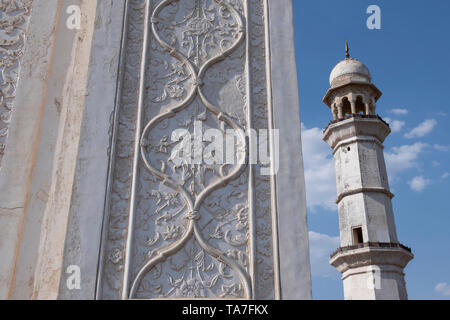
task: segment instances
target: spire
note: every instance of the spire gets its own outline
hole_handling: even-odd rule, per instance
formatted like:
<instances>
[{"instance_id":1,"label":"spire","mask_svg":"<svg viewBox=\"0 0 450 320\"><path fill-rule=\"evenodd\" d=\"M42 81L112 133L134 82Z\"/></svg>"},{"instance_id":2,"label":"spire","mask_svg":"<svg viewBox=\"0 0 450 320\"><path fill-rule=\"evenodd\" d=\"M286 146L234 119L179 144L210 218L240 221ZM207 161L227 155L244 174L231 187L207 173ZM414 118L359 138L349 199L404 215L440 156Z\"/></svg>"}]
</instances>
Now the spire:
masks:
<instances>
[{"instance_id":1,"label":"spire","mask_svg":"<svg viewBox=\"0 0 450 320\"><path fill-rule=\"evenodd\" d=\"M346 59L349 59L350 57L349 49L348 42L347 40L346 43Z\"/></svg>"}]
</instances>

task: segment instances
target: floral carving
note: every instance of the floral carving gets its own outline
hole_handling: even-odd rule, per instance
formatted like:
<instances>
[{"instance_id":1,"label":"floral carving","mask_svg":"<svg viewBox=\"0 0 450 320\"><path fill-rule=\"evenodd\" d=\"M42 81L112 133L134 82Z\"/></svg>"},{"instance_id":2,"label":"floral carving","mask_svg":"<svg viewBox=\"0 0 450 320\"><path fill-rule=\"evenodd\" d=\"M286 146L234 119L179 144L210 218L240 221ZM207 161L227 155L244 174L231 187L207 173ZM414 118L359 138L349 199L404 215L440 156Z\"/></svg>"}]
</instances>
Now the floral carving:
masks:
<instances>
[{"instance_id":1,"label":"floral carving","mask_svg":"<svg viewBox=\"0 0 450 320\"><path fill-rule=\"evenodd\" d=\"M204 129L213 128L222 131L231 128L243 132L252 121L255 129L268 129L265 46L264 0L196 0L150 0L149 19L151 30L144 78L139 76L142 61L145 0L129 0L130 5L124 71L125 78L117 133L117 151L113 154L115 166L113 173L106 239L103 248L106 257L102 265L100 298L111 299L218 298L222 299L245 298L274 299L274 268L270 178L254 175L254 180L249 179L250 168L237 165L224 167L214 162L209 165L182 163L175 164L172 157L178 145L170 140L172 131L181 127L193 135L201 129L195 126L200 122ZM137 133L137 111L140 80L145 90L142 108L143 128ZM245 35L249 28L250 62L246 65ZM238 137L239 152L245 155L248 151L247 140ZM140 154L134 154L133 147L138 136L140 140ZM134 174L133 165L135 157L139 157L138 169ZM250 192L255 194L254 204L249 203ZM129 244L129 231L134 234Z\"/></svg>"},{"instance_id":2,"label":"floral carving","mask_svg":"<svg viewBox=\"0 0 450 320\"><path fill-rule=\"evenodd\" d=\"M226 298L244 298L244 290L236 274L224 263L218 261L207 253L201 248L196 240L191 239L182 249L160 266L156 266L146 274L140 287L136 294L136 298L172 298L180 297L193 299L213 297Z\"/></svg>"},{"instance_id":3,"label":"floral carving","mask_svg":"<svg viewBox=\"0 0 450 320\"><path fill-rule=\"evenodd\" d=\"M173 48L177 49L198 66L209 58L227 50L235 41L239 36L239 27L243 26L237 21L233 19L233 14L230 12L228 4L224 3L219 6L218 1L208 0L192 0L194 1L184 2L180 1L172 3L171 7L161 11L157 18L156 30L162 34L164 40Z\"/></svg>"},{"instance_id":4,"label":"floral carving","mask_svg":"<svg viewBox=\"0 0 450 320\"><path fill-rule=\"evenodd\" d=\"M23 55L27 25L30 12L32 6L33 0L0 0L0 94L0 164L4 154L14 100L16 93L16 89L20 67L20 60Z\"/></svg>"},{"instance_id":5,"label":"floral carving","mask_svg":"<svg viewBox=\"0 0 450 320\"><path fill-rule=\"evenodd\" d=\"M120 249L116 248L110 252L109 258L112 263L117 265L118 264L121 262L122 262L124 256L123 255L123 251Z\"/></svg>"},{"instance_id":6,"label":"floral carving","mask_svg":"<svg viewBox=\"0 0 450 320\"><path fill-rule=\"evenodd\" d=\"M247 297L251 296L248 273L236 260L228 258L226 253L215 247L201 234L200 223L204 216L202 205L205 198L240 175L245 168L245 163L240 163L225 170L224 166L215 163L211 165L183 163L174 163L172 156L175 150L173 144L168 142L169 133L180 124L176 116L186 119L186 112L192 114L190 121L181 125L191 130L194 135L203 129L198 127L201 122L208 126L215 125L224 130L226 126L235 129L239 134L240 153L245 155L247 147L244 132L236 121L207 99L202 89L203 75L208 68L217 62L223 60L241 44L244 38L242 20L239 13L227 3L217 3L207 0L195 0L192 9L187 1L171 1L167 0L154 7L151 19L153 35L157 41L179 61L172 63L172 71L166 78L171 80L165 85L164 93L152 101L162 102L169 96L177 101L184 96L184 89L178 85L190 78L193 80L187 98L150 119L141 135L141 154L147 170L154 176L179 195L184 203L177 208L175 215L184 217L185 221L172 222L173 212L166 211L156 221L156 225L163 220L166 228L161 235L164 242L147 254L142 266L132 278L125 275L125 282L132 280L129 298L144 294L142 287L147 274L159 264L164 264L167 259L185 248L187 241L194 241L201 248L195 259L199 271L200 255L205 256L205 252L221 263L217 269L219 273L209 283L192 278L170 281L173 288L166 295L177 292L180 297L193 294L198 295L206 289L212 289L220 276L225 277L220 271L229 267L238 275L239 283L233 283L243 288ZM246 247L248 235L233 235L227 231L223 240L236 247ZM163 212L163 208L169 207L167 203L156 211L141 215L137 212L131 212L131 220L137 214L144 223L139 223L138 231L146 229L148 219ZM237 231L247 229L243 217L239 215ZM202 265L201 271L211 271L214 267L214 263L207 269ZM155 283L148 283L147 288L155 288ZM206 179L208 171L214 178ZM182 41L177 40L178 34L182 34ZM185 76L185 68L189 70L189 76ZM161 283L158 291L164 293ZM182 21L177 20L182 15Z\"/></svg>"}]
</instances>

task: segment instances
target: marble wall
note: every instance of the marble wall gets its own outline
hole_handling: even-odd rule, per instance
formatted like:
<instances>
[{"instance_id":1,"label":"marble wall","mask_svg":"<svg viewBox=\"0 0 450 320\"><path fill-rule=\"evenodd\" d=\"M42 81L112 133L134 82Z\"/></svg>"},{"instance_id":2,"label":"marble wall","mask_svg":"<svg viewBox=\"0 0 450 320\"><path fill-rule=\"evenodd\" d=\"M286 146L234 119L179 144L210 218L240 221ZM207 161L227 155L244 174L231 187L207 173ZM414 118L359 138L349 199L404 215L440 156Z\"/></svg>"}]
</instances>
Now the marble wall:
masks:
<instances>
[{"instance_id":1,"label":"marble wall","mask_svg":"<svg viewBox=\"0 0 450 320\"><path fill-rule=\"evenodd\" d=\"M309 254L292 18L291 1L243 0L146 0L106 1L34 0L12 10L5 3L0 21L29 28L9 32L8 23L1 24L10 39L17 39L17 59L12 62L19 72L3 73L2 104L6 120L13 113L9 138L7 121L2 123L7 138L0 141L5 152L0 173L0 187L9 197L0 198L1 214L0 250L9 258L0 263L0 293L2 298L67 299L171 299L175 298L256 299L311 299ZM180 145L170 139L180 129L192 135L208 132L223 133L234 130L236 158L244 161L225 164L207 157L198 163L176 163L173 157ZM265 145L270 163L248 164L249 154L260 138L252 131L273 133ZM69 5L80 7L80 29L68 29ZM75 289L68 284L74 266L80 269L81 286ZM276 175L266 175L267 167L276 168ZM205 147L205 141L193 141L199 145ZM6 77L18 73L16 78Z\"/></svg>"}]
</instances>

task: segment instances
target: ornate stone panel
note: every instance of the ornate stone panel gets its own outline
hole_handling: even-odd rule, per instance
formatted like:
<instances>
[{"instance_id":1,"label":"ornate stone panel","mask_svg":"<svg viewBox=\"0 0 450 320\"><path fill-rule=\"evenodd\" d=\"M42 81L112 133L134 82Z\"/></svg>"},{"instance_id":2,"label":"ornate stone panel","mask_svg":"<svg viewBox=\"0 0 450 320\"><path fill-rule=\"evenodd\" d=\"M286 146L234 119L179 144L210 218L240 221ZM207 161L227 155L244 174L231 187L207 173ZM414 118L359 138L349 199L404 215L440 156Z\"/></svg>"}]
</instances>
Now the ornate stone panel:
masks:
<instances>
[{"instance_id":1,"label":"ornate stone panel","mask_svg":"<svg viewBox=\"0 0 450 320\"><path fill-rule=\"evenodd\" d=\"M268 64L266 60L267 32L266 1L260 0L129 0L124 40L120 102L112 123L111 169L105 218L97 295L99 299L166 299L189 298L240 299L275 299L277 295L275 237L272 181L273 177L261 175L260 165L248 165L250 146L255 142L250 130L270 129L269 115ZM181 152L180 144L172 142L173 132L180 129L194 137L210 128L224 134L229 128L235 131L236 162L224 165L218 162L212 153L201 162L176 162L173 156ZM202 141L194 138L194 146L204 146Z\"/></svg>"},{"instance_id":2,"label":"ornate stone panel","mask_svg":"<svg viewBox=\"0 0 450 320\"><path fill-rule=\"evenodd\" d=\"M5 151L11 117L19 74L21 57L23 57L25 40L29 17L33 0L1 0L0 3L0 166L1 168L3 156Z\"/></svg>"}]
</instances>

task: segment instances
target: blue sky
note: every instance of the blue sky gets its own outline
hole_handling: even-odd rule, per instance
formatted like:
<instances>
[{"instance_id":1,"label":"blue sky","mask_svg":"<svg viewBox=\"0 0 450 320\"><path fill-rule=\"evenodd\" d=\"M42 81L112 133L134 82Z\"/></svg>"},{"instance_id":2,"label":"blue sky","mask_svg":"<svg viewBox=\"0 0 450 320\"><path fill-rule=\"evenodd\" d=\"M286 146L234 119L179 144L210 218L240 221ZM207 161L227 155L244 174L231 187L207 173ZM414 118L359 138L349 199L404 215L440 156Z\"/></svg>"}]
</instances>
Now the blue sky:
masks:
<instances>
[{"instance_id":1,"label":"blue sky","mask_svg":"<svg viewBox=\"0 0 450 320\"><path fill-rule=\"evenodd\" d=\"M332 200L336 197L334 167L329 147L321 139L321 132L331 119L331 112L321 101L329 86L328 79L332 68L345 57L345 40L349 40L351 56L360 60L367 65L372 74L373 81L384 94L377 106L377 114L390 121L393 132L385 143L385 154L392 192L396 195L393 201L397 229L400 241L413 249L415 256L406 269L406 281L410 299L450 299L450 84L450 1L439 0L421 1L407 1L321 0L313 1L293 0L294 6L297 57L308 204L308 215L311 245L313 295L315 299L343 299L342 285L338 272L328 265L328 257L339 244L339 234L337 209ZM366 26L368 6L374 4L381 8L381 30L369 30Z\"/></svg>"}]
</instances>

